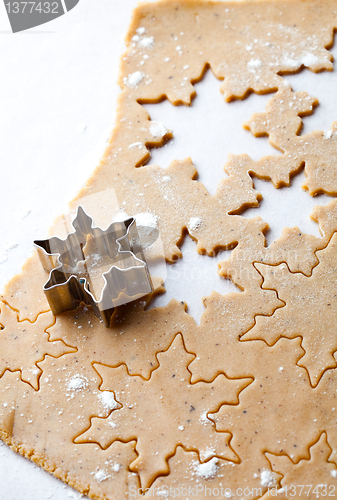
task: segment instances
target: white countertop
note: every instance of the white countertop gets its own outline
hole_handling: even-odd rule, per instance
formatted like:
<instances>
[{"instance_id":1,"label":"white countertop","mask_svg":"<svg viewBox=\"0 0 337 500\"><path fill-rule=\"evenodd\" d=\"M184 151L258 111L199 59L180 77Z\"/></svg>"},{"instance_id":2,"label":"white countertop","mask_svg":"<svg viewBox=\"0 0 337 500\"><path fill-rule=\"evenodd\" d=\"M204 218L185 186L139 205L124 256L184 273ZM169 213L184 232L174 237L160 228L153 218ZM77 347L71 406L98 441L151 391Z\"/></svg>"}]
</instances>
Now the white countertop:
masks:
<instances>
[{"instance_id":1,"label":"white countertop","mask_svg":"<svg viewBox=\"0 0 337 500\"><path fill-rule=\"evenodd\" d=\"M1 178L0 217L0 289L17 272L31 251L33 240L44 238L51 223L81 186L96 165L114 121L118 88L116 84L120 56L124 50L123 38L126 32L136 0L80 0L79 4L67 14L45 25L15 35L11 33L4 5L0 4L1 101L0 160ZM146 107L153 118L164 122L177 135L171 145L153 152L153 161L165 167L173 159L191 156L200 172L200 177L212 194L223 175L223 137L230 137L227 153L248 153L255 159L267 153L277 153L269 145L267 139L254 139L241 125L255 111L263 111L269 97L252 95L244 102L225 104L227 112L220 117L217 111L223 100L218 88L220 83L208 72L204 80L195 87L198 95L191 108L175 108L167 102ZM63 500L80 497L75 491L2 445L0 449L0 500ZM186 277L183 285L175 280L169 269L166 294L157 300L156 305L165 305L173 296L188 302L191 313L199 323L203 307L200 297L210 294L213 288L224 294L235 286L216 276L216 264L223 255L214 259L196 256L194 243L188 238L183 246L184 260L175 264ZM303 180L302 175L294 180L292 187L277 191L269 184L259 181L255 184L265 197L260 209L252 209L244 215L261 215L271 226L269 241L279 236L283 226L299 225L302 230L318 235L317 226L307 217L315 204L330 201L325 197L313 199L299 189ZM304 118L304 132L320 129L328 131L332 122L337 119L337 72L316 75L307 70L289 78L295 90L306 90L322 101L314 116ZM203 132L201 120L196 120L196 113L202 113L205 105L217 139L211 144L207 143L207 127ZM207 270L208 282L193 274L197 262ZM191 139L199 133L201 140L194 140L194 150L190 150ZM221 156L217 144L222 144ZM336 46L333 51L337 58Z\"/></svg>"}]
</instances>

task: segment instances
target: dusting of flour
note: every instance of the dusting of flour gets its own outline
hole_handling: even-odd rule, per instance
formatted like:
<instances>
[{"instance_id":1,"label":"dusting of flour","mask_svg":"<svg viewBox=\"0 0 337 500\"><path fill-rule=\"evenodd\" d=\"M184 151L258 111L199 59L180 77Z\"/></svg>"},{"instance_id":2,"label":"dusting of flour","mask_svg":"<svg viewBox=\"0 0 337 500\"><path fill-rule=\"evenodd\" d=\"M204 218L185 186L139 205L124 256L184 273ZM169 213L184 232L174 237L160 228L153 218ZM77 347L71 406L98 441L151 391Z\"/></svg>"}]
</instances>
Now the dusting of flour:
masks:
<instances>
[{"instance_id":1,"label":"dusting of flour","mask_svg":"<svg viewBox=\"0 0 337 500\"><path fill-rule=\"evenodd\" d=\"M195 471L197 476L202 478L205 479L210 479L214 477L215 477L219 468L217 464L218 464L218 458L214 457L209 461L205 463L199 464L198 462L196 465Z\"/></svg>"}]
</instances>

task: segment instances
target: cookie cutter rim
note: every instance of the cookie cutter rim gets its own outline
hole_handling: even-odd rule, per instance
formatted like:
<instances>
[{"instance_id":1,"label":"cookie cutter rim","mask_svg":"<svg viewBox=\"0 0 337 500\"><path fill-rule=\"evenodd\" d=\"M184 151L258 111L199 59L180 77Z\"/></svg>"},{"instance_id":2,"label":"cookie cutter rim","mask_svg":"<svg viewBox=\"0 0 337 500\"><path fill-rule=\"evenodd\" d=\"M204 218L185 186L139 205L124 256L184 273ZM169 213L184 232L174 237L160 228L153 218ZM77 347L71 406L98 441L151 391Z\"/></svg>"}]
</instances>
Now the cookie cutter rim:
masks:
<instances>
[{"instance_id":1,"label":"cookie cutter rim","mask_svg":"<svg viewBox=\"0 0 337 500\"><path fill-rule=\"evenodd\" d=\"M35 240L34 245L37 250L41 264L45 271L49 272L49 280L44 284L43 289L53 314L57 316L63 312L76 309L81 302L91 306L96 316L102 320L106 327L109 327L116 305L133 301L153 291L153 286L146 261L142 249L148 248L153 242L142 247L134 216L122 221L112 222L106 230L93 225L93 220L80 204L72 224L75 231L68 234L64 240L54 237L44 240ZM102 238L103 245L108 254L113 253L109 239L109 235L118 231L124 230L124 234L114 239L112 243L117 245L117 251L115 255L128 256L140 264L123 268L112 264L108 271L102 274L105 283L101 291L100 299L98 301L90 290L88 280L84 277L80 277L75 273L66 271L67 264L62 261L65 254L67 259L72 258L72 262L86 262L83 250L90 235L96 242L98 237ZM109 285L113 290L113 282L108 282L114 271L118 281L118 275L126 285L126 290L120 290L119 295L123 293L128 300L114 305L114 298L108 292ZM63 247L54 252L51 247L55 245ZM144 286L137 293L137 286L141 281ZM105 307L106 295L111 306ZM102 233L99 237L94 234L98 232ZM133 274L134 281L130 282ZM127 289L130 284L135 285ZM71 242L75 243L75 247L72 246ZM69 266L70 270L75 266Z\"/></svg>"}]
</instances>

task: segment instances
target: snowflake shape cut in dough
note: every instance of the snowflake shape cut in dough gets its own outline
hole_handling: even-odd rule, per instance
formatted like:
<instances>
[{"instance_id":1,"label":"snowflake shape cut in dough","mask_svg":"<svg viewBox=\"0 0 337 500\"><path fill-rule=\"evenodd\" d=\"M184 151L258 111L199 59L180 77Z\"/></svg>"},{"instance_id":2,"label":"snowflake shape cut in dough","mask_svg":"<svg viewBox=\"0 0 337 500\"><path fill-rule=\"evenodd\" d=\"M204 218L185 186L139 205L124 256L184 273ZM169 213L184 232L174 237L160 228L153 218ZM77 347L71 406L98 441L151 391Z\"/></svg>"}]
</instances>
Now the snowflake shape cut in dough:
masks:
<instances>
[{"instance_id":1,"label":"snowflake shape cut in dough","mask_svg":"<svg viewBox=\"0 0 337 500\"><path fill-rule=\"evenodd\" d=\"M304 495L310 500L315 500L322 496L328 496L334 494L337 481L337 468L335 463L329 461L332 451L328 443L327 434L323 432L318 441L310 447L310 460L306 459L300 460L295 466L288 456L284 455L273 455L266 452L266 455L272 465L272 468L283 474L283 478L280 483L282 488L277 496L285 499L289 494L293 496L296 492ZM266 498L273 497L267 494Z\"/></svg>"},{"instance_id":2,"label":"snowflake shape cut in dough","mask_svg":"<svg viewBox=\"0 0 337 500\"><path fill-rule=\"evenodd\" d=\"M21 321L18 320L18 313L1 301L0 325L2 325L0 332L1 345L2 347L0 354L0 378L6 370L15 371L19 370L21 373L21 380L30 384L35 390L39 390L39 381L42 371L37 365L37 363L43 361L46 355L58 358L64 354L73 352L77 350L67 345L62 340L49 341L49 335L45 330L54 324L55 319L50 312L43 313L39 315L34 323L27 320Z\"/></svg>"},{"instance_id":3,"label":"snowflake shape cut in dough","mask_svg":"<svg viewBox=\"0 0 337 500\"><path fill-rule=\"evenodd\" d=\"M291 339L301 336L305 354L298 363L308 370L311 382L314 387L318 384L325 370L336 367L337 363L334 354L337 349L337 329L336 325L337 313L337 295L336 291L337 283L337 234L335 233L326 249L317 252L319 263L313 270L312 275L308 277L300 273L291 273L286 264L271 266L259 263L254 264L264 279L263 289L276 290L280 300L284 301L285 305L275 311L271 317L256 316L256 325L241 338L245 340L263 339L271 346L282 337Z\"/></svg>"},{"instance_id":4,"label":"snowflake shape cut in dough","mask_svg":"<svg viewBox=\"0 0 337 500\"><path fill-rule=\"evenodd\" d=\"M225 402L234 405L239 403L239 395L251 382L251 378L231 380L221 373L212 383L201 382L194 384L190 383L191 375L187 367L195 356L185 351L181 335L177 335L167 352L158 353L159 367L153 373L149 381L137 376L130 377L124 364L116 369L95 363L95 367L104 382L99 389L114 391L116 399L123 407L113 411L108 418L92 418L91 427L75 439L75 443L86 443L95 442L105 449L118 439L127 442L137 439L136 450L139 456L130 466L131 471L139 473L143 488L148 488L159 474L169 472L168 458L174 454L177 446L181 445L190 450L198 450L202 461L216 456L236 462L238 458L230 446L231 434L227 432L217 432L213 423L209 420L206 426L204 422L208 411L214 411Z\"/></svg>"}]
</instances>

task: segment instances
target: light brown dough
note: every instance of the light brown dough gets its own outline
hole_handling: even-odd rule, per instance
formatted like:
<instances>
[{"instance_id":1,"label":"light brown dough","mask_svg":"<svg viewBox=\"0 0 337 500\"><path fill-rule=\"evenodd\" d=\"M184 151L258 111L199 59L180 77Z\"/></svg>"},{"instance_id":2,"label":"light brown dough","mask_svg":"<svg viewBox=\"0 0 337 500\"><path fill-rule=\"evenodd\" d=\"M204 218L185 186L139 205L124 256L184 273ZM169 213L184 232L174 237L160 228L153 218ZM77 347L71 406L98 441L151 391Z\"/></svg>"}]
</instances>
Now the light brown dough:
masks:
<instances>
[{"instance_id":1,"label":"light brown dough","mask_svg":"<svg viewBox=\"0 0 337 500\"><path fill-rule=\"evenodd\" d=\"M337 472L336 465L329 461L331 453L331 449L328 443L326 434L322 433L318 441L310 447L310 460L305 459L298 462L295 467L289 458L285 456L278 456L266 454L272 465L272 469L278 471L284 475L281 481L282 493L281 490L277 496L281 498L285 498L290 495L294 498L301 498L304 494L305 497L313 500L320 496L330 496L332 497L336 495L336 482ZM320 480L320 484L312 484L312 477L316 475L318 470ZM272 498L272 493L268 493L262 498Z\"/></svg>"},{"instance_id":2,"label":"light brown dough","mask_svg":"<svg viewBox=\"0 0 337 500\"><path fill-rule=\"evenodd\" d=\"M267 266L263 264L256 264L255 266L264 278L262 288L276 290L280 299L284 301L284 306L275 311L271 318L256 316L256 326L242 337L246 340L253 339L264 339L269 345L273 345L281 337L294 338L300 335L305 353L299 364L307 368L312 384L316 386L325 370L337 367L336 361L333 355L337 350L337 339L335 323L336 313L336 282L337 234L335 233L327 248L317 253L319 264L314 268L311 276L307 277L300 273L291 273L285 263L278 266Z\"/></svg>"},{"instance_id":3,"label":"light brown dough","mask_svg":"<svg viewBox=\"0 0 337 500\"><path fill-rule=\"evenodd\" d=\"M283 184L288 185L290 176L298 171L305 164L304 170L307 178L303 188L309 191L312 196L322 193L335 196L337 192L336 160L337 142L337 122L332 123L330 131L326 133L318 131L300 136L296 135L301 131L302 122L299 116L304 116L311 113L313 106L319 104L315 98L311 98L304 92L293 93L288 87L276 93L267 105L267 112L254 115L245 126L256 136L269 135L269 139L272 145L285 154L276 158L272 157L262 158L259 163L268 171L270 162L274 163L274 169L279 173L274 180L275 185Z\"/></svg>"},{"instance_id":4,"label":"light brown dough","mask_svg":"<svg viewBox=\"0 0 337 500\"><path fill-rule=\"evenodd\" d=\"M203 498L225 498L231 498L235 500L246 498L253 500L260 497L265 489L261 484L261 475L268 473L268 478L275 488L279 485L279 474L270 471L270 465L266 457L257 457L252 455L249 449L241 450L242 462L238 464L215 458L201 465L197 453L184 451L183 447L178 447L175 455L169 459L170 473L167 477L161 476L154 482L148 493L150 498L162 499L168 492L167 498L183 499L196 497Z\"/></svg>"},{"instance_id":5,"label":"light brown dough","mask_svg":"<svg viewBox=\"0 0 337 500\"><path fill-rule=\"evenodd\" d=\"M262 454L267 451L276 454L286 454L295 462L302 458L310 457L308 449L317 439L323 428L327 433L329 442L333 450L331 460L336 461L336 436L335 432L336 420L335 408L336 400L335 394L337 377L335 369L326 371L317 387L313 389L306 370L298 365L298 361L303 357L304 352L300 345L300 339L291 340L283 339L269 349L269 356L263 356L264 366L257 369L252 365L261 364L262 356L257 357L252 361L251 368L258 374L253 383L240 395L240 405L234 406L223 405L217 413L208 415L216 424L216 430L233 432L233 439L231 443L235 451L249 444L251 453Z\"/></svg>"},{"instance_id":6,"label":"light brown dough","mask_svg":"<svg viewBox=\"0 0 337 500\"><path fill-rule=\"evenodd\" d=\"M159 367L148 382L139 377L128 378L125 366L115 369L101 365L93 365L103 380L102 390L114 391L117 400L122 406L111 413L108 419L92 418L90 430L75 439L76 443L98 442L105 449L117 439L126 442L137 438L136 450L139 455L134 463L129 466L131 470L139 473L143 488L148 488L156 477L169 471L165 458L173 455L177 444L183 444L185 448L199 451L202 461L210 454L236 462L238 458L230 447L231 434L216 432L214 426L205 426L204 420L208 411L216 408L223 402L236 405L239 401L238 394L253 381L249 379L230 380L221 374L210 385L204 382L191 385L188 367L194 356L185 352L181 336L178 334L167 352L158 354Z\"/></svg>"},{"instance_id":7,"label":"light brown dough","mask_svg":"<svg viewBox=\"0 0 337 500\"><path fill-rule=\"evenodd\" d=\"M0 314L1 334L1 342L2 348L0 356L0 376L7 370L14 371L20 369L21 379L31 385L35 390L39 390L39 379L42 372L37 363L42 362L47 354L48 355L56 358L75 350L71 347L67 346L64 342L57 339L50 341L49 335L45 330L54 324L55 320L54 316L49 312L40 314L35 322L31 323L27 320L18 323L17 312L2 302Z\"/></svg>"}]
</instances>

